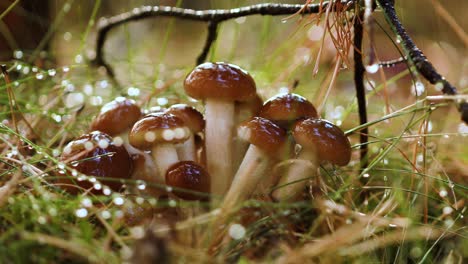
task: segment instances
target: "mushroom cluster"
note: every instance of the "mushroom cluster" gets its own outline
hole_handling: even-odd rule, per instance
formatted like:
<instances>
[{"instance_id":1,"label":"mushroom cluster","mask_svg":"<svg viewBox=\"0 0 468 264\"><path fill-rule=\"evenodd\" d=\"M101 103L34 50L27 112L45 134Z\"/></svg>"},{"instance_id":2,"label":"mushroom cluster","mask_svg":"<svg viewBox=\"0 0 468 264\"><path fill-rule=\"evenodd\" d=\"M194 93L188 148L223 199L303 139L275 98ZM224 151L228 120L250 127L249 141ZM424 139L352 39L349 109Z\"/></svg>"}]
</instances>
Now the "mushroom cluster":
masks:
<instances>
[{"instance_id":1,"label":"mushroom cluster","mask_svg":"<svg viewBox=\"0 0 468 264\"><path fill-rule=\"evenodd\" d=\"M198 200L211 196L213 201L221 200L220 209L227 214L243 201L255 195L263 194L275 201L289 201L297 199L306 187L308 180L316 176L320 163L327 162L342 166L349 162L351 154L350 143L340 128L325 120L320 119L314 106L303 97L293 93L279 94L264 102L257 93L254 80L249 73L237 66L221 62L207 62L198 66L188 74L184 82L185 91L188 96L202 101L204 106L203 114L190 105L177 104L156 113L148 113L138 107L134 101L120 97L105 105L91 124L91 132L67 145L61 159L68 164L81 164L75 169L84 174L96 177L141 180L157 185L173 187L174 191L169 193L163 188L148 188L148 194L155 196L165 195L176 196L181 199ZM282 175L275 175L273 167L287 160L292 161ZM111 189L119 190L123 185L109 184ZM98 168L113 167L105 172L97 172ZM109 160L113 166L102 163Z\"/></svg>"}]
</instances>

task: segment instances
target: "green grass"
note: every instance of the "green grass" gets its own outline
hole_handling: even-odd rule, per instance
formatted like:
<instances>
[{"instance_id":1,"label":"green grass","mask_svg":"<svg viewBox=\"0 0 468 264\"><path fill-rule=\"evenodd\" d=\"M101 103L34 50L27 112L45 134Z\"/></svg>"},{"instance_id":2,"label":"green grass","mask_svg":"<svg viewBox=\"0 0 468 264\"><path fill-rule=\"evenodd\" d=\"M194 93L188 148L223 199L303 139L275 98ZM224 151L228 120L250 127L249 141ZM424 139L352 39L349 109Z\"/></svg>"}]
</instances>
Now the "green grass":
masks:
<instances>
[{"instance_id":1,"label":"green grass","mask_svg":"<svg viewBox=\"0 0 468 264\"><path fill-rule=\"evenodd\" d=\"M63 24L65 15L73 16L80 3L69 1L71 13L63 12L62 5L44 40L65 41L55 32L73 30L74 41L64 43L71 46L71 54L59 56L50 52L40 68L31 62L40 55L43 41L36 50L24 51L23 58L2 62L8 66L16 101L14 108L19 134L11 119L10 103L5 82L0 80L0 119L5 121L0 126L0 201L0 263L121 263L147 243L154 248L159 242L166 246L167 253L174 262L186 263L219 261L226 260L241 263L273 262L400 263L460 263L468 257L466 223L468 136L459 131L459 117L453 103L443 101L429 102L424 95L439 93L426 82L426 94L417 98L409 93L408 70L387 78L386 85L374 75L375 88L368 92L370 122L359 127L350 67L341 70L326 102L316 96L328 89L327 73L335 67L334 57L322 59L317 77L312 73L319 46L306 38L312 17L299 21L295 16L283 24L280 18L249 17L242 25L230 20L220 27L219 38L209 56L212 61L229 60L252 72L263 100L277 93L280 87L290 87L295 80L300 81L296 91L316 103L323 103L322 116L327 116L326 110L342 106L343 111L333 121L339 121L353 144L352 163L342 168L323 165L319 179L312 179L312 189L298 202L273 202L263 199L252 199L239 206L226 225L239 224L245 228L245 234L239 239L226 239L217 250L215 259L209 255L208 249L212 242L214 212L210 212L208 203L156 199L135 188L142 181L130 180L125 183L134 191L97 196L83 190L77 195L68 194L57 185L57 178L73 176L73 169L60 161L59 156L65 144L86 131L101 105L126 92L129 87L137 87L141 93L133 98L146 107L158 106L158 98L166 98L169 103L188 102L202 109L202 103L189 101L182 88L183 78L191 69L202 44L205 29L197 25L192 28L174 19L157 19L163 27L152 31L156 36L139 35L153 41L138 39L136 29L148 22L128 25L115 31L106 47L106 57L115 68L120 86L113 83L105 74L83 62L73 62L76 55L84 55L89 50L102 2L97 0L80 25ZM359 144L356 132L365 126L370 128L370 164L367 170L359 171ZM74 93L82 93L84 106L67 107L66 98ZM129 220L129 211L150 210L155 218L145 223L144 213ZM399 87L389 95L391 113L386 112L384 90L392 85ZM310 51L311 59L304 63L296 52L305 47ZM141 235L151 230L160 238L142 240ZM159 80L168 87L159 93L155 84ZM35 131L30 131L18 113L22 113ZM360 178L369 175L366 186L360 186ZM184 41L191 41L193 46L183 51ZM12 186L7 184L16 175L20 177ZM157 93L156 98L143 99L152 93ZM361 194L364 190L370 195L365 200ZM248 3L237 0L236 7ZM452 82L460 83L462 76ZM430 121L431 130L425 128ZM462 49L456 49L462 57Z\"/></svg>"}]
</instances>

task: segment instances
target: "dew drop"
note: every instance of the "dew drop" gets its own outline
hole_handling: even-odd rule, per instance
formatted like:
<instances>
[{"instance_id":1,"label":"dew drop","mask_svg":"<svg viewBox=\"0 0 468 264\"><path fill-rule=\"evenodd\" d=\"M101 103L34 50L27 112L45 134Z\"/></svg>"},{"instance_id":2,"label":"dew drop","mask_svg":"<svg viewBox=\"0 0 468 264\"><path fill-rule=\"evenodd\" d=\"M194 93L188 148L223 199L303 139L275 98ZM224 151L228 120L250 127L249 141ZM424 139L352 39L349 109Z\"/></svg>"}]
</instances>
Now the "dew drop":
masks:
<instances>
[{"instance_id":1,"label":"dew drop","mask_svg":"<svg viewBox=\"0 0 468 264\"><path fill-rule=\"evenodd\" d=\"M109 195L112 193L109 187L105 186L104 186L103 190L103 194L108 196Z\"/></svg>"},{"instance_id":2,"label":"dew drop","mask_svg":"<svg viewBox=\"0 0 468 264\"><path fill-rule=\"evenodd\" d=\"M127 91L127 94L130 96L139 96L140 94L140 89L133 87L129 87Z\"/></svg>"},{"instance_id":3,"label":"dew drop","mask_svg":"<svg viewBox=\"0 0 468 264\"><path fill-rule=\"evenodd\" d=\"M48 75L52 77L56 75L56 70L54 69L49 69L47 72Z\"/></svg>"},{"instance_id":4,"label":"dew drop","mask_svg":"<svg viewBox=\"0 0 468 264\"><path fill-rule=\"evenodd\" d=\"M92 206L92 202L91 199L90 199L86 197L87 198L82 199L81 204L83 207L90 207Z\"/></svg>"},{"instance_id":5,"label":"dew drop","mask_svg":"<svg viewBox=\"0 0 468 264\"><path fill-rule=\"evenodd\" d=\"M411 90L412 94L417 96L421 96L425 91L425 87L423 83L419 81L416 81L413 85L412 89Z\"/></svg>"},{"instance_id":6,"label":"dew drop","mask_svg":"<svg viewBox=\"0 0 468 264\"><path fill-rule=\"evenodd\" d=\"M93 187L95 190L99 190L102 189L102 185L99 183L95 183L93 186Z\"/></svg>"},{"instance_id":7,"label":"dew drop","mask_svg":"<svg viewBox=\"0 0 468 264\"><path fill-rule=\"evenodd\" d=\"M39 216L37 220L39 224L45 224L47 221L47 219L43 216Z\"/></svg>"},{"instance_id":8,"label":"dew drop","mask_svg":"<svg viewBox=\"0 0 468 264\"><path fill-rule=\"evenodd\" d=\"M119 206L124 204L124 199L122 197L118 196L116 196L113 200L114 204L119 205Z\"/></svg>"},{"instance_id":9,"label":"dew drop","mask_svg":"<svg viewBox=\"0 0 468 264\"><path fill-rule=\"evenodd\" d=\"M439 192L439 196L443 198L447 196L448 194L447 190L443 189L442 188Z\"/></svg>"},{"instance_id":10,"label":"dew drop","mask_svg":"<svg viewBox=\"0 0 468 264\"><path fill-rule=\"evenodd\" d=\"M448 207L444 207L443 210L443 214L445 215L449 215L453 212L453 208L446 206Z\"/></svg>"},{"instance_id":11,"label":"dew drop","mask_svg":"<svg viewBox=\"0 0 468 264\"><path fill-rule=\"evenodd\" d=\"M23 53L21 50L15 50L13 54L15 59L22 59L24 54Z\"/></svg>"},{"instance_id":12,"label":"dew drop","mask_svg":"<svg viewBox=\"0 0 468 264\"><path fill-rule=\"evenodd\" d=\"M140 190L145 190L146 188L146 183L141 181L141 182L138 183L137 188Z\"/></svg>"},{"instance_id":13,"label":"dew drop","mask_svg":"<svg viewBox=\"0 0 468 264\"><path fill-rule=\"evenodd\" d=\"M244 15L243 17L239 17L235 19L235 21L237 24L241 24L245 23L246 19L246 18Z\"/></svg>"},{"instance_id":14,"label":"dew drop","mask_svg":"<svg viewBox=\"0 0 468 264\"><path fill-rule=\"evenodd\" d=\"M86 208L79 208L81 209L77 209L75 212L75 215L80 218L83 218L87 216L88 214L88 212Z\"/></svg>"},{"instance_id":15,"label":"dew drop","mask_svg":"<svg viewBox=\"0 0 468 264\"><path fill-rule=\"evenodd\" d=\"M379 64L375 63L376 64L369 65L365 67L366 71L371 74L372 74L376 73L379 69Z\"/></svg>"},{"instance_id":16,"label":"dew drop","mask_svg":"<svg viewBox=\"0 0 468 264\"><path fill-rule=\"evenodd\" d=\"M103 139L102 139L98 141L98 146L103 149L105 149L109 146L109 142L107 140Z\"/></svg>"},{"instance_id":17,"label":"dew drop","mask_svg":"<svg viewBox=\"0 0 468 264\"><path fill-rule=\"evenodd\" d=\"M105 210L101 212L101 216L103 219L107 219L111 218L111 213L109 211Z\"/></svg>"},{"instance_id":18,"label":"dew drop","mask_svg":"<svg viewBox=\"0 0 468 264\"><path fill-rule=\"evenodd\" d=\"M365 173L364 175L363 173L363 178L369 178L370 176L370 174L369 173Z\"/></svg>"},{"instance_id":19,"label":"dew drop","mask_svg":"<svg viewBox=\"0 0 468 264\"><path fill-rule=\"evenodd\" d=\"M142 197L138 197L135 199L136 203L140 205L144 203L144 198Z\"/></svg>"},{"instance_id":20,"label":"dew drop","mask_svg":"<svg viewBox=\"0 0 468 264\"><path fill-rule=\"evenodd\" d=\"M168 205L171 207L176 207L177 205L177 201L172 199L168 201Z\"/></svg>"},{"instance_id":21,"label":"dew drop","mask_svg":"<svg viewBox=\"0 0 468 264\"><path fill-rule=\"evenodd\" d=\"M246 234L246 230L245 230L244 226L243 226L239 224L233 224L229 227L229 231L228 232L230 237L231 237L236 240L242 239L245 235Z\"/></svg>"}]
</instances>

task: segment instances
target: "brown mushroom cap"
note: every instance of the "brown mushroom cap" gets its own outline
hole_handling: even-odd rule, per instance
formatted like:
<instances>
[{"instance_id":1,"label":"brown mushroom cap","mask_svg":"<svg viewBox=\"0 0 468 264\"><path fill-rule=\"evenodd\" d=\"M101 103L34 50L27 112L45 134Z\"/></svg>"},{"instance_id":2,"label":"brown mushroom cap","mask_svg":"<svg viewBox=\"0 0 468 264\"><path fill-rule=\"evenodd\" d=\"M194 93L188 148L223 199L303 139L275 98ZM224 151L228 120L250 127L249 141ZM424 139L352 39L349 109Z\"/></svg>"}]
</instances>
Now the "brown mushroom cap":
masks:
<instances>
[{"instance_id":1,"label":"brown mushroom cap","mask_svg":"<svg viewBox=\"0 0 468 264\"><path fill-rule=\"evenodd\" d=\"M184 189L197 192L209 193L210 187L209 175L207 171L200 165L192 161L181 161L171 166L168 170L166 174L166 184L177 188ZM194 193L179 191L175 190L174 194L183 199L191 200L195 200L204 198Z\"/></svg>"},{"instance_id":2,"label":"brown mushroom cap","mask_svg":"<svg viewBox=\"0 0 468 264\"><path fill-rule=\"evenodd\" d=\"M197 133L202 131L204 129L205 125L205 121L203 115L197 110L193 107L185 104L176 104L169 107L166 111L166 113L172 114L179 118L184 122L186 126L188 126L193 133Z\"/></svg>"},{"instance_id":3,"label":"brown mushroom cap","mask_svg":"<svg viewBox=\"0 0 468 264\"><path fill-rule=\"evenodd\" d=\"M189 129L180 118L168 113L155 113L146 116L135 123L129 135L129 141L131 145L139 149L150 149L155 145L159 143L179 143L187 140L190 134Z\"/></svg>"},{"instance_id":4,"label":"brown mushroom cap","mask_svg":"<svg viewBox=\"0 0 468 264\"><path fill-rule=\"evenodd\" d=\"M91 125L91 130L98 130L108 134L114 136L125 131L126 129L130 129L134 124L141 116L141 109L136 104L133 100L127 99L123 97L119 97L114 100L104 105L101 109L100 113L93 121Z\"/></svg>"},{"instance_id":5,"label":"brown mushroom cap","mask_svg":"<svg viewBox=\"0 0 468 264\"><path fill-rule=\"evenodd\" d=\"M122 179L130 179L132 171L132 161L130 156L124 146L117 146L113 144L112 138L108 135L99 131L95 131L83 135L67 144L59 160L69 163L69 166L86 175L100 177L104 177ZM112 190L117 191L123 186L119 181L109 181L102 178L101 183L109 186ZM87 181L77 181L79 186L86 189L91 188L94 184ZM71 184L72 179L64 179L59 182ZM76 188L66 188L75 194Z\"/></svg>"},{"instance_id":6,"label":"brown mushroom cap","mask_svg":"<svg viewBox=\"0 0 468 264\"><path fill-rule=\"evenodd\" d=\"M295 140L299 144L304 148L314 148L317 150L319 159L323 161L328 161L339 166L343 166L349 163L351 156L351 148L349 140L341 129L330 122L326 120L311 118L299 121L294 125L292 133Z\"/></svg>"},{"instance_id":7,"label":"brown mushroom cap","mask_svg":"<svg viewBox=\"0 0 468 264\"><path fill-rule=\"evenodd\" d=\"M197 99L216 98L221 100L234 101L245 101L255 96L256 92L256 86L254 81L250 74L236 65L220 62L213 63L211 62L206 62L196 67L185 79L184 85L186 93L190 96Z\"/></svg>"},{"instance_id":8,"label":"brown mushroom cap","mask_svg":"<svg viewBox=\"0 0 468 264\"><path fill-rule=\"evenodd\" d=\"M259 117L254 117L240 124L238 128L238 133L239 137L246 141L256 146L264 151L269 154L275 155L285 150L285 143L287 138L287 134L285 130L267 119Z\"/></svg>"},{"instance_id":9,"label":"brown mushroom cap","mask_svg":"<svg viewBox=\"0 0 468 264\"><path fill-rule=\"evenodd\" d=\"M299 95L292 93L284 93L273 97L266 101L261 109L258 116L266 118L273 121L277 124L285 128L289 128L297 119L313 117L314 118L318 118L317 112L314 106L305 98Z\"/></svg>"}]
</instances>

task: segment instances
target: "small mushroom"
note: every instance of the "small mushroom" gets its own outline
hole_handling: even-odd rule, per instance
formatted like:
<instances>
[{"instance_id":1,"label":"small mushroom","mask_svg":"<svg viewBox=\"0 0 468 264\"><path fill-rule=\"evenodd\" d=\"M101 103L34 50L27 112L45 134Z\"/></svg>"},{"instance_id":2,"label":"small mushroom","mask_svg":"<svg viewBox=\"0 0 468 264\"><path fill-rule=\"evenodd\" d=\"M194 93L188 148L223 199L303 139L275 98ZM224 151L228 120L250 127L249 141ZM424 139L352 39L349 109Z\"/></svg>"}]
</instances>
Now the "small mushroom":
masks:
<instances>
[{"instance_id":1,"label":"small mushroom","mask_svg":"<svg viewBox=\"0 0 468 264\"><path fill-rule=\"evenodd\" d=\"M231 187L225 197L221 209L225 213L229 213L232 208L249 197L258 186L261 181L269 181L268 176L268 172L274 165L277 160L280 159L286 149L286 131L269 120L259 117L255 117L239 125L238 132L239 137L250 143L248 150L233 180Z\"/></svg>"},{"instance_id":2,"label":"small mushroom","mask_svg":"<svg viewBox=\"0 0 468 264\"><path fill-rule=\"evenodd\" d=\"M209 193L210 189L210 178L208 172L200 165L192 161L180 161L169 168L166 174L166 185L174 187L178 189L173 191L174 194L179 197L186 200L203 200L208 197L200 194L203 193Z\"/></svg>"},{"instance_id":3,"label":"small mushroom","mask_svg":"<svg viewBox=\"0 0 468 264\"><path fill-rule=\"evenodd\" d=\"M293 136L295 140L302 148L297 158L299 162L293 163L289 168L286 174L280 180L277 186L278 188L274 191L272 195L275 200L283 201L296 199L300 193L305 187L308 179L317 175L320 163L327 161L340 166L344 166L349 163L351 156L351 148L349 140L341 129L327 120L310 118L297 122L292 129Z\"/></svg>"},{"instance_id":4,"label":"small mushroom","mask_svg":"<svg viewBox=\"0 0 468 264\"><path fill-rule=\"evenodd\" d=\"M235 125L234 114L235 116L235 101L247 101L254 97L256 93L256 88L254 80L247 72L235 65L220 62L218 63L207 62L196 67L186 78L184 84L186 93L193 98L200 99L205 101L205 115L206 121L205 136L207 169L211 176L211 190L213 194L224 195L227 191L230 185L234 171L233 166L233 132Z\"/></svg>"},{"instance_id":5,"label":"small mushroom","mask_svg":"<svg viewBox=\"0 0 468 264\"><path fill-rule=\"evenodd\" d=\"M103 106L98 116L97 115L91 124L91 130L98 130L113 136L116 142L119 137L130 154L141 154L139 151L131 146L128 141L128 134L134 124L141 118L142 114L140 107L136 105L135 101L122 97L117 97L117 98Z\"/></svg>"},{"instance_id":6,"label":"small mushroom","mask_svg":"<svg viewBox=\"0 0 468 264\"><path fill-rule=\"evenodd\" d=\"M260 110L259 116L270 120L274 122L278 125L286 129L288 129L294 124L296 120L300 119L309 118L318 118L317 112L314 106L305 98L299 95L292 93L283 93L268 99Z\"/></svg>"},{"instance_id":7,"label":"small mushroom","mask_svg":"<svg viewBox=\"0 0 468 264\"><path fill-rule=\"evenodd\" d=\"M197 110L195 108L185 104L176 104L169 107L166 111L166 113L172 114L180 118L191 131L189 138L184 142L176 147L177 148L177 152L181 161L188 160L194 161L198 161L197 154L197 149L195 143L195 135L203 130L205 126L205 122L202 114Z\"/></svg>"},{"instance_id":8,"label":"small mushroom","mask_svg":"<svg viewBox=\"0 0 468 264\"><path fill-rule=\"evenodd\" d=\"M105 184L112 190L117 191L122 188L122 183L118 180L123 179L129 179L132 171L132 164L130 156L127 151L123 146L116 146L113 142L112 137L100 131L94 131L90 133L85 134L70 142L65 146L62 154L59 159L81 173L86 175L95 177L101 184ZM78 181L78 179L65 178L58 181L60 184L64 184L64 188L71 193L77 193L78 189L72 186L75 182L80 188L89 189L93 188L92 192L98 194L105 188L93 189L94 183L86 180Z\"/></svg>"},{"instance_id":9,"label":"small mushroom","mask_svg":"<svg viewBox=\"0 0 468 264\"><path fill-rule=\"evenodd\" d=\"M181 119L171 114L163 113L158 113L154 114L148 115L136 122L129 134L129 141L131 145L139 149L146 150L150 150L159 173L157 182L164 183L164 177L168 168L173 164L177 163L179 159L176 151L175 144L181 143L189 138L190 133L188 128Z\"/></svg>"}]
</instances>

